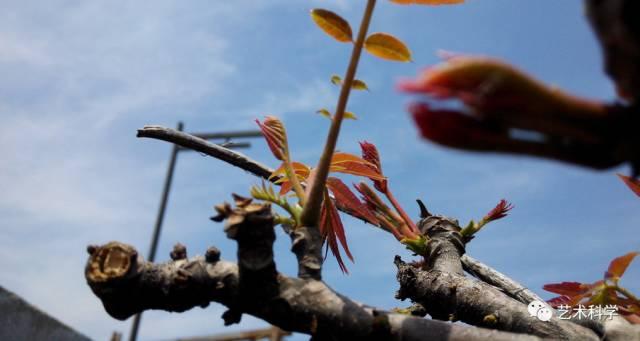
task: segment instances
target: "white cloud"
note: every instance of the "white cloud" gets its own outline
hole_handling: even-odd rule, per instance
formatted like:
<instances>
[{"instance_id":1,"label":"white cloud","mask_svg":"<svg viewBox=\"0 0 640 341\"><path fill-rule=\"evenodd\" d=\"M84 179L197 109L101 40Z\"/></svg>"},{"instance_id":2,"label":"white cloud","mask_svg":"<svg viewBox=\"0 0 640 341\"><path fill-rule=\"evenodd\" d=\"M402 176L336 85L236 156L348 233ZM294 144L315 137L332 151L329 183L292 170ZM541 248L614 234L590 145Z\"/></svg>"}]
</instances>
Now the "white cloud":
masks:
<instances>
[{"instance_id":1,"label":"white cloud","mask_svg":"<svg viewBox=\"0 0 640 341\"><path fill-rule=\"evenodd\" d=\"M227 33L229 26L238 25L269 6L265 1L255 7L246 2L238 6L223 2L205 2L184 6L176 2L53 1L39 4L9 2L0 13L0 106L0 154L4 157L0 166L0 212L5 217L0 242L0 283L72 327L96 339L105 339L113 330L128 331L130 322L119 322L109 317L85 283L82 275L86 244L116 240L147 246L166 163L166 151L146 155L147 144L133 142L133 130L149 120L163 121L203 98L215 96L227 79L235 74L234 59L225 53L232 39ZM193 332L196 324L208 325L204 317L176 319L176 323L167 323L165 318L151 315L144 320L151 325L165 325L165 329L140 335L144 338L180 336ZM212 321L220 317L208 316Z\"/></svg>"},{"instance_id":2,"label":"white cloud","mask_svg":"<svg viewBox=\"0 0 640 341\"><path fill-rule=\"evenodd\" d=\"M312 114L323 107L327 107L327 104L335 103L337 97L338 89L326 80L314 79L316 80L294 83L291 89L278 89L278 91L271 91L264 94L262 98L258 100L258 105L252 106L253 109L245 110L250 113L259 112L276 114L280 117L289 114L302 112ZM334 111L331 107L330 111Z\"/></svg>"}]
</instances>

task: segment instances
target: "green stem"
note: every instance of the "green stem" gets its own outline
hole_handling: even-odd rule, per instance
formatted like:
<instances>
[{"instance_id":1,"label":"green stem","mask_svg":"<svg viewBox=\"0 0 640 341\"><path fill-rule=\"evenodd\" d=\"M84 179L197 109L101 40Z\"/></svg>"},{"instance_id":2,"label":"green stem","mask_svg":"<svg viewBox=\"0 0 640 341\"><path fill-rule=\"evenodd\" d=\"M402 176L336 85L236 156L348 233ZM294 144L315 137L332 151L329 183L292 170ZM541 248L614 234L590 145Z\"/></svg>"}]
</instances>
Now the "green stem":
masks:
<instances>
[{"instance_id":1,"label":"green stem","mask_svg":"<svg viewBox=\"0 0 640 341\"><path fill-rule=\"evenodd\" d=\"M284 161L284 165L285 173L292 185L292 187L298 198L300 206L305 206L305 193L296 175L291 163L288 159ZM288 155L288 150L287 153Z\"/></svg>"},{"instance_id":2,"label":"green stem","mask_svg":"<svg viewBox=\"0 0 640 341\"><path fill-rule=\"evenodd\" d=\"M316 177L309 193L301 218L302 226L317 226L320 215L320 211L327 178L331 161L337 142L341 125L360 57L373 11L375 6L376 0L368 0L366 8L359 29L358 36L353 48L349 64L343 83L332 123L329 131L324 149L316 169Z\"/></svg>"},{"instance_id":3,"label":"green stem","mask_svg":"<svg viewBox=\"0 0 640 341\"><path fill-rule=\"evenodd\" d=\"M615 287L615 291L616 290L628 298L640 304L640 299L634 295L626 289L622 287L616 285Z\"/></svg>"}]
</instances>

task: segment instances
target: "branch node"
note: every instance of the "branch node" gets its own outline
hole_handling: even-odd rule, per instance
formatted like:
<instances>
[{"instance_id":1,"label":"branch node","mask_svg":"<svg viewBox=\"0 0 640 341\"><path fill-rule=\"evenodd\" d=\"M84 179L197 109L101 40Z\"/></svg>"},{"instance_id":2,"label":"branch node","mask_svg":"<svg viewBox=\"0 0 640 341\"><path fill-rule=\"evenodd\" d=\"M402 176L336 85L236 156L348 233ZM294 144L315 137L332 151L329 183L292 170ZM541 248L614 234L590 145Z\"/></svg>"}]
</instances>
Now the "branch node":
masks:
<instances>
[{"instance_id":1,"label":"branch node","mask_svg":"<svg viewBox=\"0 0 640 341\"><path fill-rule=\"evenodd\" d=\"M187 259L187 251L186 246L180 243L176 243L173 248L173 249L170 253L170 258L174 261L182 260Z\"/></svg>"},{"instance_id":2,"label":"branch node","mask_svg":"<svg viewBox=\"0 0 640 341\"><path fill-rule=\"evenodd\" d=\"M219 261L220 259L221 254L220 250L216 247L214 246L210 246L206 251L205 256L205 260L209 263L215 263Z\"/></svg>"},{"instance_id":3,"label":"branch node","mask_svg":"<svg viewBox=\"0 0 640 341\"><path fill-rule=\"evenodd\" d=\"M422 219L430 217L432 215L428 210L424 203L420 199L416 199L416 201L419 207L420 211L420 218Z\"/></svg>"},{"instance_id":4,"label":"branch node","mask_svg":"<svg viewBox=\"0 0 640 341\"><path fill-rule=\"evenodd\" d=\"M317 227L309 227L303 226L294 229L290 234L292 241L291 251L295 254L298 261L298 278L321 280L321 273L323 260L322 255L322 237Z\"/></svg>"},{"instance_id":5,"label":"branch node","mask_svg":"<svg viewBox=\"0 0 640 341\"><path fill-rule=\"evenodd\" d=\"M222 314L222 318L224 321L224 325L227 326L234 324L238 324L241 320L242 316L242 312L237 311L232 309L229 309Z\"/></svg>"},{"instance_id":6,"label":"branch node","mask_svg":"<svg viewBox=\"0 0 640 341\"><path fill-rule=\"evenodd\" d=\"M375 340L388 340L391 336L391 326L389 320L388 314L386 312L373 309L373 313L374 319L373 318L372 329L373 329L372 333Z\"/></svg>"},{"instance_id":7,"label":"branch node","mask_svg":"<svg viewBox=\"0 0 640 341\"><path fill-rule=\"evenodd\" d=\"M87 247L87 251L89 255L92 255L96 252L99 247L100 246L94 245L88 245Z\"/></svg>"}]
</instances>

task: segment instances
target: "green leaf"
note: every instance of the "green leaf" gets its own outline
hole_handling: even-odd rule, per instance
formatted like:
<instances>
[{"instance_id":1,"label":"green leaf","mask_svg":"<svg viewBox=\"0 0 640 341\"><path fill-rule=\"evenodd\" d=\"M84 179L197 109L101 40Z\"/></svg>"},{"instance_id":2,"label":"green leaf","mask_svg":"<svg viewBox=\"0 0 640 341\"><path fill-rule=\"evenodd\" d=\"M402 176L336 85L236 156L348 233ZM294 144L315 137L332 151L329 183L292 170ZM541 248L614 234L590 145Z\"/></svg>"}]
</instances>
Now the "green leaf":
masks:
<instances>
[{"instance_id":1,"label":"green leaf","mask_svg":"<svg viewBox=\"0 0 640 341\"><path fill-rule=\"evenodd\" d=\"M332 115L328 110L323 108L317 111L316 112L316 113L321 115L330 119L332 119Z\"/></svg>"},{"instance_id":2,"label":"green leaf","mask_svg":"<svg viewBox=\"0 0 640 341\"><path fill-rule=\"evenodd\" d=\"M357 90L364 90L368 91L369 90L367 85L364 81L357 79L355 79L352 83L352 89Z\"/></svg>"},{"instance_id":3,"label":"green leaf","mask_svg":"<svg viewBox=\"0 0 640 341\"><path fill-rule=\"evenodd\" d=\"M354 113L350 112L344 112L343 120L344 119L346 119L357 120L357 116Z\"/></svg>"}]
</instances>

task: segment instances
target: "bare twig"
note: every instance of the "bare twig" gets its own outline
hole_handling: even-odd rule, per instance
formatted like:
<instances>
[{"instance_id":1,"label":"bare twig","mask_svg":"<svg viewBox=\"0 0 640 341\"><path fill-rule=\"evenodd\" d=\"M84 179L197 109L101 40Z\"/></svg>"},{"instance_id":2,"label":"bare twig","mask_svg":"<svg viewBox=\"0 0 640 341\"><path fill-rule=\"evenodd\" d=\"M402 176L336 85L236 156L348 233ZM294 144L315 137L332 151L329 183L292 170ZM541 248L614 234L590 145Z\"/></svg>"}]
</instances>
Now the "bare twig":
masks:
<instances>
[{"instance_id":1,"label":"bare twig","mask_svg":"<svg viewBox=\"0 0 640 341\"><path fill-rule=\"evenodd\" d=\"M249 158L243 154L226 148L190 134L172 129L159 126L146 126L142 129L138 129L137 137L143 137L159 139L179 145L183 147L195 150L224 161L260 177L267 179L273 170L262 164Z\"/></svg>"}]
</instances>

